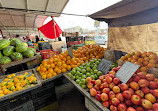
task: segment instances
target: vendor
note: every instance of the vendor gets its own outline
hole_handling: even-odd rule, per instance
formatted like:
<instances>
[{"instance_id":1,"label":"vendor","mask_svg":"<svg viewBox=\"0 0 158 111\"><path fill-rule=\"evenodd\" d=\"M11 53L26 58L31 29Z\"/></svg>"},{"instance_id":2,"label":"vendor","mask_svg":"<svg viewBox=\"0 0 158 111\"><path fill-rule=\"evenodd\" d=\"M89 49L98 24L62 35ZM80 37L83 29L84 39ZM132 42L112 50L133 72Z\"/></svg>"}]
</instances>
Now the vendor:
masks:
<instances>
[{"instance_id":1,"label":"vendor","mask_svg":"<svg viewBox=\"0 0 158 111\"><path fill-rule=\"evenodd\" d=\"M36 43L38 43L39 39L38 35L35 36L36 40Z\"/></svg>"}]
</instances>

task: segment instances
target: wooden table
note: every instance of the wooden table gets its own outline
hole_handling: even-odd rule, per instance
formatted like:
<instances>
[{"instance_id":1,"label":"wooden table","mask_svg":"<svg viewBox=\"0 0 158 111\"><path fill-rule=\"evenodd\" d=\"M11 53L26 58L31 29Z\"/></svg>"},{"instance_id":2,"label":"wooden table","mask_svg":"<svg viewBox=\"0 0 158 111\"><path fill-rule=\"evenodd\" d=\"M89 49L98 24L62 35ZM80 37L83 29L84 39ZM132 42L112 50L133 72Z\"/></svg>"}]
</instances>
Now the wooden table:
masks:
<instances>
[{"instance_id":1,"label":"wooden table","mask_svg":"<svg viewBox=\"0 0 158 111\"><path fill-rule=\"evenodd\" d=\"M91 96L87 89L84 89L80 86L66 74L64 74L65 78L67 78L79 91L90 101L101 111L111 111L104 106L98 101L93 97L91 97Z\"/></svg>"}]
</instances>

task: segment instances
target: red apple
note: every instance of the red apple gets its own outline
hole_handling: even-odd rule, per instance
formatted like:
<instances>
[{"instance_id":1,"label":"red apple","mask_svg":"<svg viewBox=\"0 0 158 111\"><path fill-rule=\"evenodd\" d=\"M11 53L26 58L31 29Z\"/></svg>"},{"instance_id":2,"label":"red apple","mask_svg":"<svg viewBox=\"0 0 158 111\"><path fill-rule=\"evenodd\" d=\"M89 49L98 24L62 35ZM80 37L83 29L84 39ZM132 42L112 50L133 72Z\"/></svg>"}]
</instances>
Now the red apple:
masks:
<instances>
[{"instance_id":1,"label":"red apple","mask_svg":"<svg viewBox=\"0 0 158 111\"><path fill-rule=\"evenodd\" d=\"M153 80L156 82L158 82L158 79L156 78Z\"/></svg>"},{"instance_id":2,"label":"red apple","mask_svg":"<svg viewBox=\"0 0 158 111\"><path fill-rule=\"evenodd\" d=\"M103 78L102 83L106 82L107 83L105 78L104 80Z\"/></svg>"},{"instance_id":3,"label":"red apple","mask_svg":"<svg viewBox=\"0 0 158 111\"><path fill-rule=\"evenodd\" d=\"M142 99L144 96L144 95L143 91L139 90L138 90L134 93L140 96Z\"/></svg>"},{"instance_id":4,"label":"red apple","mask_svg":"<svg viewBox=\"0 0 158 111\"><path fill-rule=\"evenodd\" d=\"M128 87L130 87L130 83L126 83Z\"/></svg>"},{"instance_id":5,"label":"red apple","mask_svg":"<svg viewBox=\"0 0 158 111\"><path fill-rule=\"evenodd\" d=\"M153 95L149 93L145 95L145 99L149 100L151 103L155 103L156 101L155 95L154 97Z\"/></svg>"},{"instance_id":6,"label":"red apple","mask_svg":"<svg viewBox=\"0 0 158 111\"><path fill-rule=\"evenodd\" d=\"M149 87L152 89L158 89L158 85L157 82L153 81L150 81L149 83Z\"/></svg>"},{"instance_id":7,"label":"red apple","mask_svg":"<svg viewBox=\"0 0 158 111\"><path fill-rule=\"evenodd\" d=\"M129 88L129 90L131 93L132 96L134 94L134 90L131 88Z\"/></svg>"},{"instance_id":8,"label":"red apple","mask_svg":"<svg viewBox=\"0 0 158 111\"><path fill-rule=\"evenodd\" d=\"M97 92L95 88L91 88L90 91L91 96L93 96L97 95Z\"/></svg>"},{"instance_id":9,"label":"red apple","mask_svg":"<svg viewBox=\"0 0 158 111\"><path fill-rule=\"evenodd\" d=\"M136 106L136 111L144 111L143 107L139 106L137 108Z\"/></svg>"},{"instance_id":10,"label":"red apple","mask_svg":"<svg viewBox=\"0 0 158 111\"><path fill-rule=\"evenodd\" d=\"M141 103L141 99L140 96L136 95L132 95L131 100L135 105L139 105Z\"/></svg>"},{"instance_id":11,"label":"red apple","mask_svg":"<svg viewBox=\"0 0 158 111\"><path fill-rule=\"evenodd\" d=\"M109 86L110 89L114 89L112 88L116 85L114 83L110 83Z\"/></svg>"},{"instance_id":12,"label":"red apple","mask_svg":"<svg viewBox=\"0 0 158 111\"><path fill-rule=\"evenodd\" d=\"M138 90L139 88L139 86L137 82L132 82L131 81L130 86L133 90Z\"/></svg>"},{"instance_id":13,"label":"red apple","mask_svg":"<svg viewBox=\"0 0 158 111\"><path fill-rule=\"evenodd\" d=\"M120 66L118 66L117 69L117 71L122 67Z\"/></svg>"},{"instance_id":14,"label":"red apple","mask_svg":"<svg viewBox=\"0 0 158 111\"><path fill-rule=\"evenodd\" d=\"M129 111L136 111L134 108L130 107L126 110Z\"/></svg>"},{"instance_id":15,"label":"red apple","mask_svg":"<svg viewBox=\"0 0 158 111\"><path fill-rule=\"evenodd\" d=\"M88 83L92 81L92 78L91 77L87 77L86 80L87 84Z\"/></svg>"},{"instance_id":16,"label":"red apple","mask_svg":"<svg viewBox=\"0 0 158 111\"><path fill-rule=\"evenodd\" d=\"M104 106L107 108L109 107L109 102L105 101L102 103L103 105Z\"/></svg>"},{"instance_id":17,"label":"red apple","mask_svg":"<svg viewBox=\"0 0 158 111\"><path fill-rule=\"evenodd\" d=\"M151 102L149 100L143 99L142 101L142 105L144 108L149 110L153 108L151 107L153 107Z\"/></svg>"},{"instance_id":18,"label":"red apple","mask_svg":"<svg viewBox=\"0 0 158 111\"><path fill-rule=\"evenodd\" d=\"M112 91L110 91L109 94L108 94L110 99L114 98L115 97L115 93Z\"/></svg>"},{"instance_id":19,"label":"red apple","mask_svg":"<svg viewBox=\"0 0 158 111\"><path fill-rule=\"evenodd\" d=\"M107 101L108 99L108 95L106 93L102 93L101 96L101 100L103 101Z\"/></svg>"},{"instance_id":20,"label":"red apple","mask_svg":"<svg viewBox=\"0 0 158 111\"><path fill-rule=\"evenodd\" d=\"M117 73L113 70L108 73L111 74L115 75Z\"/></svg>"},{"instance_id":21,"label":"red apple","mask_svg":"<svg viewBox=\"0 0 158 111\"><path fill-rule=\"evenodd\" d=\"M111 107L112 104L112 100L110 99L109 98L108 102Z\"/></svg>"},{"instance_id":22,"label":"red apple","mask_svg":"<svg viewBox=\"0 0 158 111\"><path fill-rule=\"evenodd\" d=\"M115 93L119 93L120 92L120 88L118 86L114 86L113 89L114 94Z\"/></svg>"},{"instance_id":23,"label":"red apple","mask_svg":"<svg viewBox=\"0 0 158 111\"><path fill-rule=\"evenodd\" d=\"M108 94L110 91L110 89L109 88L105 88L101 91L104 93Z\"/></svg>"},{"instance_id":24,"label":"red apple","mask_svg":"<svg viewBox=\"0 0 158 111\"><path fill-rule=\"evenodd\" d=\"M95 99L101 102L102 101L101 98L101 94L97 94L95 97Z\"/></svg>"},{"instance_id":25,"label":"red apple","mask_svg":"<svg viewBox=\"0 0 158 111\"><path fill-rule=\"evenodd\" d=\"M125 104L130 107L130 105L131 107L133 103L132 102L130 99L125 99Z\"/></svg>"},{"instance_id":26,"label":"red apple","mask_svg":"<svg viewBox=\"0 0 158 111\"><path fill-rule=\"evenodd\" d=\"M97 91L97 94L102 94L102 91Z\"/></svg>"},{"instance_id":27,"label":"red apple","mask_svg":"<svg viewBox=\"0 0 158 111\"><path fill-rule=\"evenodd\" d=\"M106 79L107 83L111 83L112 82L112 78L109 76L107 76Z\"/></svg>"},{"instance_id":28,"label":"red apple","mask_svg":"<svg viewBox=\"0 0 158 111\"><path fill-rule=\"evenodd\" d=\"M104 90L104 87L102 83L99 88L102 90L103 88Z\"/></svg>"},{"instance_id":29,"label":"red apple","mask_svg":"<svg viewBox=\"0 0 158 111\"><path fill-rule=\"evenodd\" d=\"M152 93L154 96L158 98L158 89L154 89Z\"/></svg>"},{"instance_id":30,"label":"red apple","mask_svg":"<svg viewBox=\"0 0 158 111\"><path fill-rule=\"evenodd\" d=\"M137 75L142 79L145 79L146 77L146 76L143 72L139 72Z\"/></svg>"},{"instance_id":31,"label":"red apple","mask_svg":"<svg viewBox=\"0 0 158 111\"><path fill-rule=\"evenodd\" d=\"M116 93L116 98L118 98L122 103L124 101L124 97L123 97L122 93L118 93L117 95Z\"/></svg>"},{"instance_id":32,"label":"red apple","mask_svg":"<svg viewBox=\"0 0 158 111\"><path fill-rule=\"evenodd\" d=\"M144 94L146 94L150 92L150 89L147 87L142 87L141 90L142 90Z\"/></svg>"},{"instance_id":33,"label":"red apple","mask_svg":"<svg viewBox=\"0 0 158 111\"><path fill-rule=\"evenodd\" d=\"M118 98L112 98L112 105L117 106L121 103L120 102Z\"/></svg>"},{"instance_id":34,"label":"red apple","mask_svg":"<svg viewBox=\"0 0 158 111\"><path fill-rule=\"evenodd\" d=\"M138 75L135 73L132 75L132 79L133 78Z\"/></svg>"},{"instance_id":35,"label":"red apple","mask_svg":"<svg viewBox=\"0 0 158 111\"><path fill-rule=\"evenodd\" d=\"M142 87L148 87L149 85L149 81L146 80L146 79L142 79L138 81L139 86Z\"/></svg>"},{"instance_id":36,"label":"red apple","mask_svg":"<svg viewBox=\"0 0 158 111\"><path fill-rule=\"evenodd\" d=\"M123 92L123 96L128 99L132 98L131 97L131 92L127 90Z\"/></svg>"},{"instance_id":37,"label":"red apple","mask_svg":"<svg viewBox=\"0 0 158 111\"><path fill-rule=\"evenodd\" d=\"M94 86L95 84L95 80L92 80L91 82Z\"/></svg>"},{"instance_id":38,"label":"red apple","mask_svg":"<svg viewBox=\"0 0 158 111\"><path fill-rule=\"evenodd\" d=\"M104 88L108 88L109 86L110 85L106 82L105 82L103 83L102 83Z\"/></svg>"},{"instance_id":39,"label":"red apple","mask_svg":"<svg viewBox=\"0 0 158 111\"><path fill-rule=\"evenodd\" d=\"M124 104L122 103L118 105L118 111L127 111L127 106Z\"/></svg>"},{"instance_id":40,"label":"red apple","mask_svg":"<svg viewBox=\"0 0 158 111\"><path fill-rule=\"evenodd\" d=\"M117 107L116 107L113 105L110 106L110 111L117 111Z\"/></svg>"},{"instance_id":41,"label":"red apple","mask_svg":"<svg viewBox=\"0 0 158 111\"><path fill-rule=\"evenodd\" d=\"M146 77L147 80L152 81L154 80L155 76L152 74L147 74Z\"/></svg>"},{"instance_id":42,"label":"red apple","mask_svg":"<svg viewBox=\"0 0 158 111\"><path fill-rule=\"evenodd\" d=\"M97 90L101 89L100 88L100 85L96 85L93 87Z\"/></svg>"},{"instance_id":43,"label":"red apple","mask_svg":"<svg viewBox=\"0 0 158 111\"><path fill-rule=\"evenodd\" d=\"M87 85L87 86L90 90L93 86L93 85L90 81Z\"/></svg>"},{"instance_id":44,"label":"red apple","mask_svg":"<svg viewBox=\"0 0 158 111\"><path fill-rule=\"evenodd\" d=\"M133 80L131 77L128 81L128 83L132 82Z\"/></svg>"},{"instance_id":45,"label":"red apple","mask_svg":"<svg viewBox=\"0 0 158 111\"><path fill-rule=\"evenodd\" d=\"M133 79L134 82L138 82L141 78L139 76L135 76Z\"/></svg>"},{"instance_id":46,"label":"red apple","mask_svg":"<svg viewBox=\"0 0 158 111\"><path fill-rule=\"evenodd\" d=\"M152 107L153 111L158 111L158 103L154 103L156 104L153 104L153 109Z\"/></svg>"},{"instance_id":47,"label":"red apple","mask_svg":"<svg viewBox=\"0 0 158 111\"><path fill-rule=\"evenodd\" d=\"M114 78L113 81L113 83L117 85L118 84L120 84L120 79L118 78Z\"/></svg>"},{"instance_id":48,"label":"red apple","mask_svg":"<svg viewBox=\"0 0 158 111\"><path fill-rule=\"evenodd\" d=\"M99 79L98 78L95 82L96 85L100 85L101 84L101 80Z\"/></svg>"},{"instance_id":49,"label":"red apple","mask_svg":"<svg viewBox=\"0 0 158 111\"><path fill-rule=\"evenodd\" d=\"M99 76L99 78L101 81L105 78L103 76Z\"/></svg>"},{"instance_id":50,"label":"red apple","mask_svg":"<svg viewBox=\"0 0 158 111\"><path fill-rule=\"evenodd\" d=\"M113 74L109 74L109 75L113 80L115 77L115 75Z\"/></svg>"},{"instance_id":51,"label":"red apple","mask_svg":"<svg viewBox=\"0 0 158 111\"><path fill-rule=\"evenodd\" d=\"M120 84L119 86L122 92L123 91L124 91L128 89L128 86L124 83Z\"/></svg>"}]
</instances>

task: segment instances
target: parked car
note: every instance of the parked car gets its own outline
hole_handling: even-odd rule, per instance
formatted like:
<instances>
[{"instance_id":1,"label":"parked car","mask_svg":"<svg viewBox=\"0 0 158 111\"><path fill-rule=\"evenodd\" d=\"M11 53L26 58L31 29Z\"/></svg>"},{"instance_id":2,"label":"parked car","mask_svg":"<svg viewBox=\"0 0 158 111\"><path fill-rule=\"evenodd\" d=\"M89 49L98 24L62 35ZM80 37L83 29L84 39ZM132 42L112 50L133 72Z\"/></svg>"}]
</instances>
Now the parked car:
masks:
<instances>
[{"instance_id":1,"label":"parked car","mask_svg":"<svg viewBox=\"0 0 158 111\"><path fill-rule=\"evenodd\" d=\"M107 42L108 36L104 35L105 36L102 35L100 36L96 36L95 39L95 43L98 44L105 44L106 46Z\"/></svg>"}]
</instances>

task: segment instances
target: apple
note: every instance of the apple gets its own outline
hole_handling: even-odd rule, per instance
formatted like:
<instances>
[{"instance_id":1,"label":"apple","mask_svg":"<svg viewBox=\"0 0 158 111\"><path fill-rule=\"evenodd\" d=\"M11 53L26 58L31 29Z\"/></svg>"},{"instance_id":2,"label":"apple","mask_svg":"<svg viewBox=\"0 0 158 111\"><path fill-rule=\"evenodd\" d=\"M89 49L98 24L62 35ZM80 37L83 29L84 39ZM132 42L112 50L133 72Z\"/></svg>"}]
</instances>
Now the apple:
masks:
<instances>
[{"instance_id":1,"label":"apple","mask_svg":"<svg viewBox=\"0 0 158 111\"><path fill-rule=\"evenodd\" d=\"M158 98L158 89L154 89L152 93L154 96Z\"/></svg>"},{"instance_id":2,"label":"apple","mask_svg":"<svg viewBox=\"0 0 158 111\"><path fill-rule=\"evenodd\" d=\"M153 109L152 107L153 111L158 111L158 103L154 103L156 104L153 104Z\"/></svg>"},{"instance_id":3,"label":"apple","mask_svg":"<svg viewBox=\"0 0 158 111\"><path fill-rule=\"evenodd\" d=\"M128 86L124 83L120 84L119 86L122 92L123 91L124 91L128 89Z\"/></svg>"},{"instance_id":4,"label":"apple","mask_svg":"<svg viewBox=\"0 0 158 111\"><path fill-rule=\"evenodd\" d=\"M150 89L147 87L142 87L141 90L142 90L144 94L146 94L150 92Z\"/></svg>"},{"instance_id":5,"label":"apple","mask_svg":"<svg viewBox=\"0 0 158 111\"><path fill-rule=\"evenodd\" d=\"M108 74L112 74L115 75L117 73L113 70L108 72L110 73Z\"/></svg>"},{"instance_id":6,"label":"apple","mask_svg":"<svg viewBox=\"0 0 158 111\"><path fill-rule=\"evenodd\" d=\"M108 95L110 99L114 98L115 97L115 93L112 91L110 91Z\"/></svg>"},{"instance_id":7,"label":"apple","mask_svg":"<svg viewBox=\"0 0 158 111\"><path fill-rule=\"evenodd\" d=\"M114 83L110 83L109 86L110 89L114 89L112 88L116 85Z\"/></svg>"},{"instance_id":8,"label":"apple","mask_svg":"<svg viewBox=\"0 0 158 111\"><path fill-rule=\"evenodd\" d=\"M112 82L112 78L109 76L107 76L106 79L107 83L111 83Z\"/></svg>"},{"instance_id":9,"label":"apple","mask_svg":"<svg viewBox=\"0 0 158 111\"><path fill-rule=\"evenodd\" d=\"M103 107L104 105L107 109L109 106L109 102L105 101L101 103L103 104Z\"/></svg>"},{"instance_id":10,"label":"apple","mask_svg":"<svg viewBox=\"0 0 158 111\"><path fill-rule=\"evenodd\" d=\"M149 87L152 89L158 89L158 85L157 82L153 81L150 81L149 83Z\"/></svg>"},{"instance_id":11,"label":"apple","mask_svg":"<svg viewBox=\"0 0 158 111\"><path fill-rule=\"evenodd\" d=\"M100 88L100 85L96 85L93 87L97 90L101 89Z\"/></svg>"},{"instance_id":12,"label":"apple","mask_svg":"<svg viewBox=\"0 0 158 111\"><path fill-rule=\"evenodd\" d=\"M111 70L116 72L117 70L117 68L115 67Z\"/></svg>"},{"instance_id":13,"label":"apple","mask_svg":"<svg viewBox=\"0 0 158 111\"><path fill-rule=\"evenodd\" d=\"M122 103L118 105L118 111L126 111L127 110L127 106L124 104Z\"/></svg>"},{"instance_id":14,"label":"apple","mask_svg":"<svg viewBox=\"0 0 158 111\"><path fill-rule=\"evenodd\" d=\"M109 74L109 75L113 80L115 77L115 75L113 74Z\"/></svg>"},{"instance_id":15,"label":"apple","mask_svg":"<svg viewBox=\"0 0 158 111\"><path fill-rule=\"evenodd\" d=\"M134 82L138 82L141 78L139 76L135 76L133 79Z\"/></svg>"},{"instance_id":16,"label":"apple","mask_svg":"<svg viewBox=\"0 0 158 111\"><path fill-rule=\"evenodd\" d=\"M120 79L118 78L114 78L113 81L113 83L117 85L120 84Z\"/></svg>"},{"instance_id":17,"label":"apple","mask_svg":"<svg viewBox=\"0 0 158 111\"><path fill-rule=\"evenodd\" d=\"M102 83L99 87L101 90L105 88L104 87Z\"/></svg>"},{"instance_id":18,"label":"apple","mask_svg":"<svg viewBox=\"0 0 158 111\"><path fill-rule=\"evenodd\" d=\"M138 81L139 86L142 87L148 87L149 85L149 81L146 80L146 79L142 79Z\"/></svg>"},{"instance_id":19,"label":"apple","mask_svg":"<svg viewBox=\"0 0 158 111\"><path fill-rule=\"evenodd\" d=\"M102 101L107 101L108 99L108 95L106 93L102 93L101 96L100 96Z\"/></svg>"},{"instance_id":20,"label":"apple","mask_svg":"<svg viewBox=\"0 0 158 111\"><path fill-rule=\"evenodd\" d=\"M131 88L129 88L129 90L131 93L132 96L134 94L134 90Z\"/></svg>"},{"instance_id":21,"label":"apple","mask_svg":"<svg viewBox=\"0 0 158 111\"><path fill-rule=\"evenodd\" d=\"M131 100L135 105L139 105L141 103L141 99L140 96L136 95L132 95Z\"/></svg>"},{"instance_id":22,"label":"apple","mask_svg":"<svg viewBox=\"0 0 158 111\"><path fill-rule=\"evenodd\" d=\"M137 108L136 106L136 111L146 111L142 108L144 107L139 106Z\"/></svg>"},{"instance_id":23,"label":"apple","mask_svg":"<svg viewBox=\"0 0 158 111\"><path fill-rule=\"evenodd\" d=\"M127 99L130 99L131 97L131 92L127 90L123 92L123 96Z\"/></svg>"},{"instance_id":24,"label":"apple","mask_svg":"<svg viewBox=\"0 0 158 111\"><path fill-rule=\"evenodd\" d=\"M90 90L93 86L93 85L90 81L87 85L87 86Z\"/></svg>"},{"instance_id":25,"label":"apple","mask_svg":"<svg viewBox=\"0 0 158 111\"><path fill-rule=\"evenodd\" d=\"M101 98L101 94L97 94L95 97L95 99L101 102L102 101Z\"/></svg>"},{"instance_id":26,"label":"apple","mask_svg":"<svg viewBox=\"0 0 158 111\"><path fill-rule=\"evenodd\" d=\"M122 67L120 66L118 66L117 69L117 71Z\"/></svg>"},{"instance_id":27,"label":"apple","mask_svg":"<svg viewBox=\"0 0 158 111\"><path fill-rule=\"evenodd\" d=\"M157 82L158 82L158 79L155 78L154 81Z\"/></svg>"},{"instance_id":28,"label":"apple","mask_svg":"<svg viewBox=\"0 0 158 111\"><path fill-rule=\"evenodd\" d=\"M118 86L114 86L113 89L114 94L115 93L119 93L120 92L120 88Z\"/></svg>"},{"instance_id":29,"label":"apple","mask_svg":"<svg viewBox=\"0 0 158 111\"><path fill-rule=\"evenodd\" d=\"M127 86L130 87L130 83L126 83Z\"/></svg>"},{"instance_id":30,"label":"apple","mask_svg":"<svg viewBox=\"0 0 158 111\"><path fill-rule=\"evenodd\" d=\"M112 105L117 106L121 103L120 102L118 98L112 98Z\"/></svg>"},{"instance_id":31,"label":"apple","mask_svg":"<svg viewBox=\"0 0 158 111\"><path fill-rule=\"evenodd\" d=\"M91 96L96 96L97 94L97 92L95 88L91 88L90 91Z\"/></svg>"},{"instance_id":32,"label":"apple","mask_svg":"<svg viewBox=\"0 0 158 111\"><path fill-rule=\"evenodd\" d=\"M117 111L117 107L113 105L110 106L110 111Z\"/></svg>"},{"instance_id":33,"label":"apple","mask_svg":"<svg viewBox=\"0 0 158 111\"><path fill-rule=\"evenodd\" d=\"M134 108L130 107L126 110L129 111L136 111Z\"/></svg>"},{"instance_id":34,"label":"apple","mask_svg":"<svg viewBox=\"0 0 158 111\"><path fill-rule=\"evenodd\" d=\"M102 94L102 91L97 91L97 94Z\"/></svg>"},{"instance_id":35,"label":"apple","mask_svg":"<svg viewBox=\"0 0 158 111\"><path fill-rule=\"evenodd\" d=\"M130 105L131 107L133 103L132 102L130 99L125 99L125 104L130 107Z\"/></svg>"},{"instance_id":36,"label":"apple","mask_svg":"<svg viewBox=\"0 0 158 111\"><path fill-rule=\"evenodd\" d=\"M145 99L149 100L151 103L155 103L156 101L155 95L154 97L153 95L149 93L145 95Z\"/></svg>"},{"instance_id":37,"label":"apple","mask_svg":"<svg viewBox=\"0 0 158 111\"><path fill-rule=\"evenodd\" d=\"M102 83L106 82L106 79L104 79L103 78Z\"/></svg>"},{"instance_id":38,"label":"apple","mask_svg":"<svg viewBox=\"0 0 158 111\"><path fill-rule=\"evenodd\" d=\"M92 81L92 78L91 77L87 77L86 80L87 84L88 83Z\"/></svg>"},{"instance_id":39,"label":"apple","mask_svg":"<svg viewBox=\"0 0 158 111\"><path fill-rule=\"evenodd\" d=\"M132 79L133 78L138 75L135 73L132 75Z\"/></svg>"},{"instance_id":40,"label":"apple","mask_svg":"<svg viewBox=\"0 0 158 111\"><path fill-rule=\"evenodd\" d=\"M110 91L110 89L109 88L105 88L101 91L104 93L108 94Z\"/></svg>"},{"instance_id":41,"label":"apple","mask_svg":"<svg viewBox=\"0 0 158 111\"><path fill-rule=\"evenodd\" d=\"M101 80L99 79L98 78L95 82L96 85L100 85L101 84Z\"/></svg>"},{"instance_id":42,"label":"apple","mask_svg":"<svg viewBox=\"0 0 158 111\"><path fill-rule=\"evenodd\" d=\"M105 82L103 83L102 83L104 88L108 88L109 86L110 85L106 82Z\"/></svg>"},{"instance_id":43,"label":"apple","mask_svg":"<svg viewBox=\"0 0 158 111\"><path fill-rule=\"evenodd\" d=\"M132 82L133 80L131 77L128 81L128 83Z\"/></svg>"},{"instance_id":44,"label":"apple","mask_svg":"<svg viewBox=\"0 0 158 111\"><path fill-rule=\"evenodd\" d=\"M124 101L124 97L123 97L122 93L118 93L117 95L116 93L116 98L118 98L122 103Z\"/></svg>"},{"instance_id":45,"label":"apple","mask_svg":"<svg viewBox=\"0 0 158 111\"><path fill-rule=\"evenodd\" d=\"M108 102L111 107L112 104L112 100L110 99L109 98Z\"/></svg>"},{"instance_id":46,"label":"apple","mask_svg":"<svg viewBox=\"0 0 158 111\"><path fill-rule=\"evenodd\" d=\"M143 72L139 72L137 75L142 79L145 79L146 77L146 76Z\"/></svg>"},{"instance_id":47,"label":"apple","mask_svg":"<svg viewBox=\"0 0 158 111\"><path fill-rule=\"evenodd\" d=\"M154 80L155 76L152 74L147 74L146 77L147 80L152 81Z\"/></svg>"},{"instance_id":48,"label":"apple","mask_svg":"<svg viewBox=\"0 0 158 111\"><path fill-rule=\"evenodd\" d=\"M105 78L103 76L99 76L99 78L101 81Z\"/></svg>"},{"instance_id":49,"label":"apple","mask_svg":"<svg viewBox=\"0 0 158 111\"><path fill-rule=\"evenodd\" d=\"M94 86L95 84L95 80L92 80L91 82Z\"/></svg>"},{"instance_id":50,"label":"apple","mask_svg":"<svg viewBox=\"0 0 158 111\"><path fill-rule=\"evenodd\" d=\"M139 90L138 90L134 93L140 96L142 99L144 96L144 95L143 91Z\"/></svg>"},{"instance_id":51,"label":"apple","mask_svg":"<svg viewBox=\"0 0 158 111\"><path fill-rule=\"evenodd\" d=\"M151 107L153 107L151 102L149 100L143 99L142 101L142 105L144 108L149 110L153 108Z\"/></svg>"},{"instance_id":52,"label":"apple","mask_svg":"<svg viewBox=\"0 0 158 111\"><path fill-rule=\"evenodd\" d=\"M130 86L133 90L138 90L139 88L139 86L137 82L132 82L131 81Z\"/></svg>"}]
</instances>

